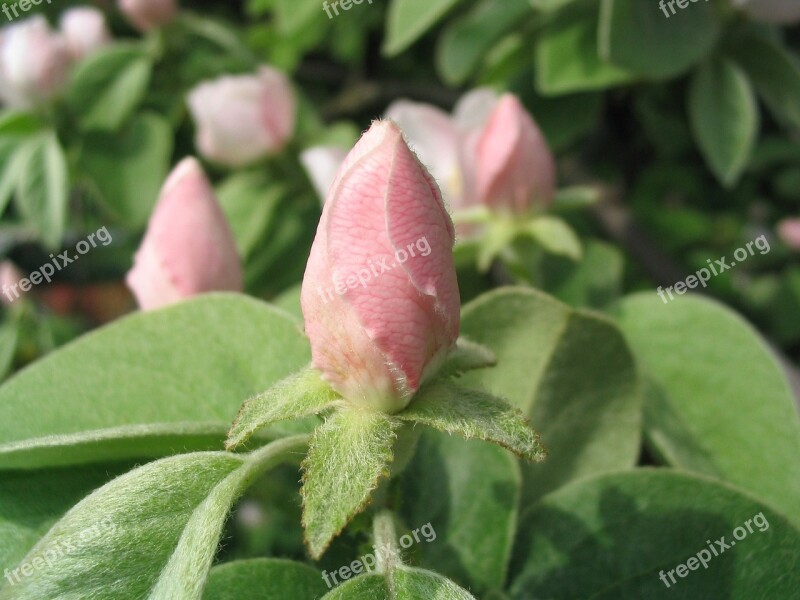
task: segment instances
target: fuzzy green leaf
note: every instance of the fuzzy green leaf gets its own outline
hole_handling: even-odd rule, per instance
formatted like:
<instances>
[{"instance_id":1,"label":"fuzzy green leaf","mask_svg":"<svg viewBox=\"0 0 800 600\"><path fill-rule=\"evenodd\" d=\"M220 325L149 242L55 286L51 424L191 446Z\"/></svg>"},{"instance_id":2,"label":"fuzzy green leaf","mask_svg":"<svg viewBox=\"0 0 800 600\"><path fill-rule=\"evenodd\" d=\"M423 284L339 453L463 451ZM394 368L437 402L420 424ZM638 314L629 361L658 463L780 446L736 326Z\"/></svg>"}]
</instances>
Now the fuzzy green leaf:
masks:
<instances>
[{"instance_id":1,"label":"fuzzy green leaf","mask_svg":"<svg viewBox=\"0 0 800 600\"><path fill-rule=\"evenodd\" d=\"M495 366L496 364L496 359L493 353L488 347L477 344L462 337L458 339L456 348L447 357L446 361L439 374L440 376L445 377L457 376L471 370Z\"/></svg>"},{"instance_id":2,"label":"fuzzy green leaf","mask_svg":"<svg viewBox=\"0 0 800 600\"><path fill-rule=\"evenodd\" d=\"M400 422L396 419L380 413L354 409L343 408L330 415L314 433L309 451L303 463L303 522L307 544L312 557L319 558L335 536L339 534L353 516L365 507L380 478L388 473L388 466L393 459L393 445Z\"/></svg>"},{"instance_id":3,"label":"fuzzy green leaf","mask_svg":"<svg viewBox=\"0 0 800 600\"><path fill-rule=\"evenodd\" d=\"M160 460L141 467L108 483L75 506L48 532L21 562L19 580L0 589L0 600L24 598L58 598L62 600L131 600L145 598L152 600L198 600L216 552L223 526L232 504L253 479L266 469L285 459L293 451L299 451L307 436L299 436L278 441L250 455L237 455L221 452L187 454Z\"/></svg>"},{"instance_id":4,"label":"fuzzy green leaf","mask_svg":"<svg viewBox=\"0 0 800 600\"><path fill-rule=\"evenodd\" d=\"M322 600L403 600L475 600L472 595L449 580L433 572L421 569L401 566L393 570L391 577L391 589L384 576L376 574L361 575L341 585L326 595Z\"/></svg>"},{"instance_id":5,"label":"fuzzy green leaf","mask_svg":"<svg viewBox=\"0 0 800 600\"><path fill-rule=\"evenodd\" d=\"M259 558L260 559L241 560L222 564L213 568L210 573L203 595L203 600L308 600L321 597L327 589L319 571L304 564L288 560Z\"/></svg>"},{"instance_id":6,"label":"fuzzy green leaf","mask_svg":"<svg viewBox=\"0 0 800 600\"><path fill-rule=\"evenodd\" d=\"M310 366L280 381L265 391L245 401L240 410L228 434L226 448L230 450L244 443L257 431L278 421L301 418L318 414L335 405L342 398L322 379L319 371Z\"/></svg>"},{"instance_id":7,"label":"fuzzy green leaf","mask_svg":"<svg viewBox=\"0 0 800 600\"><path fill-rule=\"evenodd\" d=\"M539 440L538 434L533 430L521 412L504 401L488 393L463 387L449 380L438 380L422 388L406 409L396 416L402 420L424 424L451 434L456 433L468 439L478 439L495 443L510 450L519 456L528 460L539 462L545 459L546 452Z\"/></svg>"},{"instance_id":8,"label":"fuzzy green leaf","mask_svg":"<svg viewBox=\"0 0 800 600\"><path fill-rule=\"evenodd\" d=\"M542 216L531 221L525 228L525 232L549 253L566 256L578 262L582 258L583 252L581 243L575 232L562 220L556 217Z\"/></svg>"}]
</instances>

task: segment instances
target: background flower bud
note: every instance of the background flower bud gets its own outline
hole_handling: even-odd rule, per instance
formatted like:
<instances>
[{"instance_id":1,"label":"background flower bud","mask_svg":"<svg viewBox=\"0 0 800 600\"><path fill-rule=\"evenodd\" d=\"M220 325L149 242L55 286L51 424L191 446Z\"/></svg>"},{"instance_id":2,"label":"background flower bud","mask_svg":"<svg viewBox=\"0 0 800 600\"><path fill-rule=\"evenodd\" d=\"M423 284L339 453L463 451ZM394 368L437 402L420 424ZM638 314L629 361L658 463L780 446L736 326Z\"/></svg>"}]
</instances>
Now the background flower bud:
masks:
<instances>
[{"instance_id":1,"label":"background flower bud","mask_svg":"<svg viewBox=\"0 0 800 600\"><path fill-rule=\"evenodd\" d=\"M270 67L262 67L256 75L225 76L216 80L202 83L190 92L188 102L197 127L197 147L204 156L218 163L232 167L241 166L282 150L294 131L296 106L294 93L288 80L284 74Z\"/></svg>"},{"instance_id":2,"label":"background flower bud","mask_svg":"<svg viewBox=\"0 0 800 600\"><path fill-rule=\"evenodd\" d=\"M336 176L337 171L347 155L347 151L337 146L316 146L302 152L300 158L308 176L322 201L324 200Z\"/></svg>"},{"instance_id":3,"label":"background flower bud","mask_svg":"<svg viewBox=\"0 0 800 600\"><path fill-rule=\"evenodd\" d=\"M173 21L178 11L178 6L176 0L119 0L119 7L121 11L135 28L143 32L153 30L168 24Z\"/></svg>"},{"instance_id":4,"label":"background flower bud","mask_svg":"<svg viewBox=\"0 0 800 600\"><path fill-rule=\"evenodd\" d=\"M748 15L757 20L767 22L781 24L789 24L800 21L800 2L797 0L734 0L734 4L741 7Z\"/></svg>"},{"instance_id":5,"label":"background flower bud","mask_svg":"<svg viewBox=\"0 0 800 600\"><path fill-rule=\"evenodd\" d=\"M776 229L778 236L788 247L795 251L800 251L800 218L786 218L779 222Z\"/></svg>"},{"instance_id":6,"label":"background flower bud","mask_svg":"<svg viewBox=\"0 0 800 600\"><path fill-rule=\"evenodd\" d=\"M545 139L533 120L517 98L507 93L497 103L475 145L473 157L477 189L482 203L496 209L521 214L528 213L532 208L549 206L555 192L555 162Z\"/></svg>"},{"instance_id":7,"label":"background flower bud","mask_svg":"<svg viewBox=\"0 0 800 600\"><path fill-rule=\"evenodd\" d=\"M459 329L459 296L452 254L455 233L435 182L405 142L398 127L390 121L376 121L347 156L328 194L304 277L301 298L307 333L311 341L313 364L347 401L387 412L397 412L406 406L424 378L435 371L455 344Z\"/></svg>"},{"instance_id":8,"label":"background flower bud","mask_svg":"<svg viewBox=\"0 0 800 600\"><path fill-rule=\"evenodd\" d=\"M64 86L70 62L68 46L63 36L53 31L44 17L38 15L5 28L0 39L0 96L4 102L13 108L31 108L48 102L61 92Z\"/></svg>"},{"instance_id":9,"label":"background flower bud","mask_svg":"<svg viewBox=\"0 0 800 600\"><path fill-rule=\"evenodd\" d=\"M194 158L187 158L177 166L164 184L161 195L150 220L147 231L135 258L135 263L126 280L142 309L148 310L164 306L201 293L213 291L240 291L244 288L242 270L233 235L215 196L212 188L199 163Z\"/></svg>"},{"instance_id":10,"label":"background flower bud","mask_svg":"<svg viewBox=\"0 0 800 600\"><path fill-rule=\"evenodd\" d=\"M102 12L92 7L80 7L66 10L60 20L60 29L69 47L71 58L75 60L79 60L92 54L111 40L111 35L107 27L105 18Z\"/></svg>"}]
</instances>

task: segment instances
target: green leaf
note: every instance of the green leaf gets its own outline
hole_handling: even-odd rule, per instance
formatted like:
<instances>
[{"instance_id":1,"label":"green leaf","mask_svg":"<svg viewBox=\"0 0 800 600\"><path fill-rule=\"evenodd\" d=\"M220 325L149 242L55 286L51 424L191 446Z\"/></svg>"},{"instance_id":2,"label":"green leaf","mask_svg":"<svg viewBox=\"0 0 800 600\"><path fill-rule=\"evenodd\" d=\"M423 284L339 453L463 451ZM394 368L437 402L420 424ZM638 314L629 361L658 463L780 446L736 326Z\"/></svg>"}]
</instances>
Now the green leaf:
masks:
<instances>
[{"instance_id":1,"label":"green leaf","mask_svg":"<svg viewBox=\"0 0 800 600\"><path fill-rule=\"evenodd\" d=\"M5 568L17 565L30 550L69 509L95 489L106 483L114 476L128 469L123 466L115 464L89 467L5 472L0 475L0 563Z\"/></svg>"},{"instance_id":2,"label":"green leaf","mask_svg":"<svg viewBox=\"0 0 800 600\"><path fill-rule=\"evenodd\" d=\"M211 570L202 600L308 600L321 597L327 590L319 571L301 563L288 560L260 558L262 559L241 560L219 565Z\"/></svg>"},{"instance_id":3,"label":"green leaf","mask_svg":"<svg viewBox=\"0 0 800 600\"><path fill-rule=\"evenodd\" d=\"M13 367L20 335L20 327L17 321L9 320L0 325L0 382L4 379Z\"/></svg>"},{"instance_id":4,"label":"green leaf","mask_svg":"<svg viewBox=\"0 0 800 600\"><path fill-rule=\"evenodd\" d=\"M800 95L800 61L787 47L771 38L762 35L736 35L729 51L746 72L761 97L778 120L800 128L800 104L797 100Z\"/></svg>"},{"instance_id":5,"label":"green leaf","mask_svg":"<svg viewBox=\"0 0 800 600\"><path fill-rule=\"evenodd\" d=\"M153 113L142 113L133 118L120 133L93 132L86 136L79 160L82 171L91 179L100 195L105 206L118 218L131 227L140 228L146 223L152 211L167 173L173 145L173 132L168 122L162 117Z\"/></svg>"},{"instance_id":6,"label":"green leaf","mask_svg":"<svg viewBox=\"0 0 800 600\"><path fill-rule=\"evenodd\" d=\"M583 253L581 242L573 230L561 219L549 216L540 216L531 221L525 228L525 232L529 235L543 248L550 253L565 256L575 261L581 260Z\"/></svg>"},{"instance_id":7,"label":"green leaf","mask_svg":"<svg viewBox=\"0 0 800 600\"><path fill-rule=\"evenodd\" d=\"M279 29L283 33L289 35L295 34L307 26L310 21L314 20L315 15L319 19L330 20L323 8L323 2L319 0L276 0L275 12ZM331 9L332 18L336 18L332 8ZM334 0L329 0L328 5L334 4ZM342 9L337 3L337 8Z\"/></svg>"},{"instance_id":8,"label":"green leaf","mask_svg":"<svg viewBox=\"0 0 800 600\"><path fill-rule=\"evenodd\" d=\"M513 600L590 598L600 600L627 598L705 600L709 598L793 598L800 582L795 560L800 553L800 533L776 512L735 489L703 478L664 469L643 469L576 482L543 498L521 522L510 595ZM716 542L724 536L723 545L730 545L723 552ZM696 556L704 550L705 568ZM683 580L675 570L682 563ZM685 566L693 556L693 571ZM715 557L709 546L721 551ZM659 577L662 572L670 588Z\"/></svg>"},{"instance_id":9,"label":"green leaf","mask_svg":"<svg viewBox=\"0 0 800 600\"><path fill-rule=\"evenodd\" d=\"M129 44L115 44L94 54L80 63L75 72L66 97L67 102L79 119L81 126L85 129L97 129L115 131L121 127L141 102L145 94L151 77L152 63L140 48Z\"/></svg>"},{"instance_id":10,"label":"green leaf","mask_svg":"<svg viewBox=\"0 0 800 600\"><path fill-rule=\"evenodd\" d=\"M246 261L260 248L270 226L274 221L282 198L286 195L287 191L283 185L269 180L260 172L246 172L233 175L225 180L217 189L217 197L234 234L240 256Z\"/></svg>"},{"instance_id":11,"label":"green leaf","mask_svg":"<svg viewBox=\"0 0 800 600\"><path fill-rule=\"evenodd\" d=\"M0 468L31 467L97 461L113 458L154 457L179 451L221 448L226 433L242 401L306 365L310 360L308 345L295 320L266 304L240 295L211 294L161 310L131 315L96 331L31 365L0 387Z\"/></svg>"},{"instance_id":12,"label":"green leaf","mask_svg":"<svg viewBox=\"0 0 800 600\"><path fill-rule=\"evenodd\" d=\"M20 563L33 571L11 586L0 589L0 600L27 597L79 600L87 598L117 600L140 598L172 600L178 598L184 600L199 599L215 554L224 523L232 504L257 475L284 459L291 451L301 448L306 436L278 441L250 455L233 455L221 452L187 454L160 460L139 468L108 483L75 506L48 532Z\"/></svg>"},{"instance_id":13,"label":"green leaf","mask_svg":"<svg viewBox=\"0 0 800 600\"><path fill-rule=\"evenodd\" d=\"M318 414L341 402L341 397L322 378L320 372L309 366L302 370L276 383L268 389L245 401L236 417L228 434L226 448L230 450L244 443L258 430L278 421L296 419Z\"/></svg>"},{"instance_id":14,"label":"green leaf","mask_svg":"<svg viewBox=\"0 0 800 600\"><path fill-rule=\"evenodd\" d=\"M15 158L14 165L21 170L17 178L16 203L25 221L37 234L45 245L52 249L59 246L63 238L67 217L69 185L66 157L55 133L41 135L24 147L18 164Z\"/></svg>"},{"instance_id":15,"label":"green leaf","mask_svg":"<svg viewBox=\"0 0 800 600\"><path fill-rule=\"evenodd\" d=\"M525 487L522 501L527 502L571 480L614 469L631 468L638 459L640 448L641 406L639 383L632 356L622 334L613 322L595 313L573 309L541 293L523 288L504 288L485 294L463 308L462 331L465 336L492 349L498 360L498 367L466 373L459 382L462 386L482 388L511 402L535 423L550 457L546 462L537 465L523 464Z\"/></svg>"},{"instance_id":16,"label":"green leaf","mask_svg":"<svg viewBox=\"0 0 800 600\"><path fill-rule=\"evenodd\" d=\"M531 16L531 8L528 0L482 0L464 16L450 23L438 41L436 53L436 64L445 81L453 85L462 84L473 74L495 43L512 27L519 24L527 16Z\"/></svg>"},{"instance_id":17,"label":"green leaf","mask_svg":"<svg viewBox=\"0 0 800 600\"><path fill-rule=\"evenodd\" d=\"M541 277L543 289L560 300L577 308L585 308L603 309L619 298L622 287L624 260L620 251L610 244L590 239L584 245L583 259L577 264L569 259L552 255L545 256L541 265Z\"/></svg>"},{"instance_id":18,"label":"green leaf","mask_svg":"<svg viewBox=\"0 0 800 600\"><path fill-rule=\"evenodd\" d=\"M800 424L789 385L779 363L756 331L736 314L718 303L690 296L682 297L665 306L655 292L634 295L624 300L617 311L620 322L652 383L645 403L645 429L649 444L669 464L731 481L773 505L796 523L800 523L800 437Z\"/></svg>"},{"instance_id":19,"label":"green leaf","mask_svg":"<svg viewBox=\"0 0 800 600\"><path fill-rule=\"evenodd\" d=\"M657 3L638 0L602 0L599 34L599 47L601 56L621 67L650 78L670 78L684 73L707 55L717 42L721 31L721 25L714 4L705 2L692 3L683 9L676 9L676 14L667 17Z\"/></svg>"},{"instance_id":20,"label":"green leaf","mask_svg":"<svg viewBox=\"0 0 800 600\"><path fill-rule=\"evenodd\" d=\"M517 524L517 509L520 496L521 476L518 461L509 453L494 445L474 443L426 428L419 440L416 455L402 476L402 513L405 523L414 528L430 523L436 535L434 540L414 546L421 563L481 593L493 588L500 589L504 587Z\"/></svg>"},{"instance_id":21,"label":"green leaf","mask_svg":"<svg viewBox=\"0 0 800 600\"><path fill-rule=\"evenodd\" d=\"M759 117L755 94L746 75L733 63L724 59L707 62L696 72L691 81L688 98L688 111L694 135L708 165L720 181L727 187L733 186L738 180L747 164L757 138Z\"/></svg>"},{"instance_id":22,"label":"green leaf","mask_svg":"<svg viewBox=\"0 0 800 600\"><path fill-rule=\"evenodd\" d=\"M26 112L8 110L0 113L0 215L4 212L15 190L23 168L21 161L26 159L25 150L26 143L35 142L35 135L43 129L43 123L35 116Z\"/></svg>"},{"instance_id":23,"label":"green leaf","mask_svg":"<svg viewBox=\"0 0 800 600\"><path fill-rule=\"evenodd\" d=\"M468 439L477 439L497 444L528 460L538 462L544 460L546 453L539 440L538 434L534 431L520 411L499 398L478 390L466 388L446 379L440 379L422 387L407 408L395 416L400 419L411 422L420 423L451 434L456 433Z\"/></svg>"},{"instance_id":24,"label":"green leaf","mask_svg":"<svg viewBox=\"0 0 800 600\"><path fill-rule=\"evenodd\" d=\"M477 258L477 267L480 272L487 272L495 259L511 246L512 242L519 233L518 224L514 222L503 219L495 219L490 221L480 236L479 241L479 246Z\"/></svg>"},{"instance_id":25,"label":"green leaf","mask_svg":"<svg viewBox=\"0 0 800 600\"><path fill-rule=\"evenodd\" d=\"M600 90L627 83L633 79L632 74L616 65L610 63L598 54L598 36L599 8L597 0L581 0L559 11L543 29L536 47L536 89L544 95L560 95L574 92Z\"/></svg>"},{"instance_id":26,"label":"green leaf","mask_svg":"<svg viewBox=\"0 0 800 600\"><path fill-rule=\"evenodd\" d=\"M439 373L439 377L445 377L458 376L466 372L471 370L489 367L496 365L496 359L491 350L486 347L470 341L462 337L457 340L456 348L448 355L445 363Z\"/></svg>"},{"instance_id":27,"label":"green leaf","mask_svg":"<svg viewBox=\"0 0 800 600\"><path fill-rule=\"evenodd\" d=\"M549 145L553 151L557 153L568 148L591 133L597 126L600 120L604 105L604 98L601 92L587 92L550 97L545 97L533 94L529 102L531 113L536 116L536 121L546 138ZM556 203L562 192L571 192L570 188L557 192Z\"/></svg>"},{"instance_id":28,"label":"green leaf","mask_svg":"<svg viewBox=\"0 0 800 600\"><path fill-rule=\"evenodd\" d=\"M395 600L468 600L474 600L473 596L452 582L437 574L426 570L402 566L393 571L391 594L386 580L383 576L375 574L361 575L344 583L323 597L323 600L374 600L391 598Z\"/></svg>"},{"instance_id":29,"label":"green leaf","mask_svg":"<svg viewBox=\"0 0 800 600\"><path fill-rule=\"evenodd\" d=\"M460 0L392 0L388 10L386 39L383 48L384 55L391 57L398 54L407 48L447 14Z\"/></svg>"},{"instance_id":30,"label":"green leaf","mask_svg":"<svg viewBox=\"0 0 800 600\"><path fill-rule=\"evenodd\" d=\"M354 515L365 507L380 478L388 473L388 466L393 458L392 448L399 422L395 419L383 414L354 409L343 408L329 416L324 423L315 431L309 451L303 463L303 521L307 546L312 557L320 558L334 537L340 533Z\"/></svg>"}]
</instances>

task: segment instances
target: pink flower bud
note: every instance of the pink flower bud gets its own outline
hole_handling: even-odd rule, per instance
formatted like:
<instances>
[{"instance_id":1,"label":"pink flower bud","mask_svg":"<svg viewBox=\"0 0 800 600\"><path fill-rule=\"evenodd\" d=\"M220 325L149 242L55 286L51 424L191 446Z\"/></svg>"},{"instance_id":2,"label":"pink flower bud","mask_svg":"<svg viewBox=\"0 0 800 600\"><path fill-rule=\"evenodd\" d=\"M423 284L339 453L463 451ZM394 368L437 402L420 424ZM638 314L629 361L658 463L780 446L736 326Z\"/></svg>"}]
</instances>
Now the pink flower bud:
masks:
<instances>
[{"instance_id":1,"label":"pink flower bud","mask_svg":"<svg viewBox=\"0 0 800 600\"><path fill-rule=\"evenodd\" d=\"M21 294L19 287L19 283L24 277L13 262L9 260L5 260L0 265L0 290L3 292L0 295L0 302L9 307Z\"/></svg>"},{"instance_id":2,"label":"pink flower bud","mask_svg":"<svg viewBox=\"0 0 800 600\"><path fill-rule=\"evenodd\" d=\"M68 10L60 18L60 29L64 36L69 47L72 60L79 60L91 55L103 46L110 42L111 36L106 24L105 18L102 12L92 7L81 7Z\"/></svg>"},{"instance_id":3,"label":"pink flower bud","mask_svg":"<svg viewBox=\"0 0 800 600\"><path fill-rule=\"evenodd\" d=\"M206 158L230 167L238 167L282 150L294 131L295 119L295 97L289 81L284 74L270 67L262 67L256 75L228 76L200 84L189 95L189 106L197 126L197 147Z\"/></svg>"},{"instance_id":4,"label":"pink flower bud","mask_svg":"<svg viewBox=\"0 0 800 600\"><path fill-rule=\"evenodd\" d=\"M194 158L187 158L176 167L163 186L159 200L151 217L146 233L135 258L135 263L126 280L142 309L148 310L171 304L198 294L214 291L243 291L242 270L233 235L215 196L212 188L199 163Z\"/></svg>"},{"instance_id":5,"label":"pink flower bud","mask_svg":"<svg viewBox=\"0 0 800 600\"><path fill-rule=\"evenodd\" d=\"M159 28L172 22L177 14L178 10L178 6L176 0L119 0L119 7L121 11L135 28L144 32Z\"/></svg>"},{"instance_id":6,"label":"pink flower bud","mask_svg":"<svg viewBox=\"0 0 800 600\"><path fill-rule=\"evenodd\" d=\"M547 207L553 199L555 188L555 163L545 139L533 120L515 96L506 93L497 103L476 143L473 156L477 190L482 203L498 210L521 214L529 213L532 209Z\"/></svg>"},{"instance_id":7,"label":"pink flower bud","mask_svg":"<svg viewBox=\"0 0 800 600\"><path fill-rule=\"evenodd\" d=\"M0 97L12 108L31 108L48 102L61 92L64 86L70 62L70 57L65 39L60 34L54 33L43 16L37 15L7 28L0 39Z\"/></svg>"},{"instance_id":8,"label":"pink flower bud","mask_svg":"<svg viewBox=\"0 0 800 600\"><path fill-rule=\"evenodd\" d=\"M753 18L760 21L781 24L789 24L800 21L800 2L797 0L735 0L734 4L742 7L745 12Z\"/></svg>"},{"instance_id":9,"label":"pink flower bud","mask_svg":"<svg viewBox=\"0 0 800 600\"><path fill-rule=\"evenodd\" d=\"M777 226L777 233L779 238L790 248L795 251L800 251L800 218L787 218L779 222Z\"/></svg>"},{"instance_id":10,"label":"pink flower bud","mask_svg":"<svg viewBox=\"0 0 800 600\"><path fill-rule=\"evenodd\" d=\"M459 328L459 295L452 254L454 230L434 180L407 146L398 127L390 121L377 121L348 154L328 194L304 277L301 300L315 368L321 370L325 379L349 402L390 413L404 409L422 382L437 370L457 339Z\"/></svg>"}]
</instances>

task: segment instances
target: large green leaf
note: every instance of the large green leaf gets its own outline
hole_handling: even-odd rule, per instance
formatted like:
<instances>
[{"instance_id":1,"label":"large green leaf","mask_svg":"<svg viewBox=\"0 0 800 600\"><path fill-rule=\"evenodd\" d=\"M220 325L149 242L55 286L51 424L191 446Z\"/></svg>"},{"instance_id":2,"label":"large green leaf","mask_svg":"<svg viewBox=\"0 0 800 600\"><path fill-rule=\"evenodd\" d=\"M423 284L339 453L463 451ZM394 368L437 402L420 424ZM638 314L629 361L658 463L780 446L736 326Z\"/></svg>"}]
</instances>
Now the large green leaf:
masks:
<instances>
[{"instance_id":1,"label":"large green leaf","mask_svg":"<svg viewBox=\"0 0 800 600\"><path fill-rule=\"evenodd\" d=\"M386 39L382 51L388 56L395 56L404 50L413 43L442 18L451 9L461 0L392 0L388 10Z\"/></svg>"},{"instance_id":2,"label":"large green leaf","mask_svg":"<svg viewBox=\"0 0 800 600\"><path fill-rule=\"evenodd\" d=\"M652 78L674 77L686 71L707 55L717 42L721 31L720 20L716 13L717 9L712 3L704 2L691 3L684 9L677 8L675 14L664 15L657 2L637 0L602 0L601 10L599 47L601 55L615 64L641 75Z\"/></svg>"},{"instance_id":3,"label":"large green leaf","mask_svg":"<svg viewBox=\"0 0 800 600\"><path fill-rule=\"evenodd\" d=\"M6 472L0 473L0 566L16 566L45 533L74 505L94 490L109 481L113 475L123 473L127 466L114 464L97 466Z\"/></svg>"},{"instance_id":4,"label":"large green leaf","mask_svg":"<svg viewBox=\"0 0 800 600\"><path fill-rule=\"evenodd\" d=\"M137 228L144 225L151 213L168 170L173 144L173 132L168 122L162 117L153 113L143 113L133 118L123 130L117 133L93 132L86 136L80 157L80 166L96 187L105 206L118 218L131 227Z\"/></svg>"},{"instance_id":5,"label":"large green leaf","mask_svg":"<svg viewBox=\"0 0 800 600\"><path fill-rule=\"evenodd\" d=\"M618 299L622 285L624 262L621 252L611 245L595 240L585 241L583 259L578 263L565 258L551 255L544 257L541 266L541 276L544 289L555 296L560 300L573 306L600 309L605 308L612 302Z\"/></svg>"},{"instance_id":6,"label":"large green leaf","mask_svg":"<svg viewBox=\"0 0 800 600\"><path fill-rule=\"evenodd\" d=\"M211 570L203 596L203 600L313 600L322 596L327 589L319 571L301 563L278 559L252 559L225 563L215 567Z\"/></svg>"},{"instance_id":7,"label":"large green leaf","mask_svg":"<svg viewBox=\"0 0 800 600\"><path fill-rule=\"evenodd\" d=\"M619 307L619 319L650 381L645 404L645 429L650 446L670 464L728 480L751 491L800 524L800 424L789 386L778 362L753 328L724 306L708 300L684 295L665 306L655 292L634 295L624 300Z\"/></svg>"},{"instance_id":8,"label":"large green leaf","mask_svg":"<svg viewBox=\"0 0 800 600\"><path fill-rule=\"evenodd\" d=\"M22 155L18 162L14 159L14 164L20 171L16 182L17 186L15 201L26 223L37 233L44 244L52 249L57 248L61 243L66 225L69 194L68 168L64 152L54 132L39 136L21 148Z\"/></svg>"},{"instance_id":9,"label":"large green leaf","mask_svg":"<svg viewBox=\"0 0 800 600\"><path fill-rule=\"evenodd\" d=\"M735 600L795 598L800 582L797 559L800 554L800 532L778 513L733 488L700 477L664 469L643 469L576 482L545 497L522 519L510 595L514 600L591 598L596 600L641 599L669 599L702 600L721 598ZM720 550L716 557L709 547ZM724 549L716 543L723 538Z\"/></svg>"},{"instance_id":10,"label":"large green leaf","mask_svg":"<svg viewBox=\"0 0 800 600\"><path fill-rule=\"evenodd\" d=\"M538 91L545 95L559 95L574 92L604 89L626 83L633 78L631 74L622 68L609 62L598 54L598 36L599 8L597 0L581 0L559 11L544 28L536 46L536 86Z\"/></svg>"},{"instance_id":11,"label":"large green leaf","mask_svg":"<svg viewBox=\"0 0 800 600\"><path fill-rule=\"evenodd\" d=\"M528 501L571 480L607 470L634 466L639 454L641 411L638 380L632 356L621 333L611 321L594 313L575 310L539 292L522 288L504 288L482 296L464 307L462 330L465 336L492 349L497 357L498 367L468 373L458 382L465 387L482 386L521 409L539 429L549 457L542 465L522 465L526 481L524 496Z\"/></svg>"},{"instance_id":12,"label":"large green leaf","mask_svg":"<svg viewBox=\"0 0 800 600\"><path fill-rule=\"evenodd\" d=\"M460 84L467 80L477 68L488 52L502 35L532 12L529 0L481 0L468 14L448 25L438 42L436 57L437 68L447 82L454 84Z\"/></svg>"},{"instance_id":13,"label":"large green leaf","mask_svg":"<svg viewBox=\"0 0 800 600\"><path fill-rule=\"evenodd\" d=\"M295 320L267 304L240 295L212 294L158 311L135 314L94 332L33 364L0 387L0 467L24 467L96 461L104 459L162 455L182 450L221 448L227 431L242 401L306 365L310 359L308 346Z\"/></svg>"},{"instance_id":14,"label":"large green leaf","mask_svg":"<svg viewBox=\"0 0 800 600\"><path fill-rule=\"evenodd\" d=\"M517 507L520 495L521 476L517 461L507 452L492 445L472 442L428 430L420 437L415 458L402 474L402 515L408 527L419 528L430 522L436 539L416 546L423 564L480 592L504 587L517 521Z\"/></svg>"},{"instance_id":15,"label":"large green leaf","mask_svg":"<svg viewBox=\"0 0 800 600\"><path fill-rule=\"evenodd\" d=\"M249 455L237 455L221 452L194 453L163 459L139 468L108 483L75 506L45 535L19 564L19 577L0 588L0 600L24 598L58 598L62 600L119 600L148 598L152 600L199 600L228 513L234 501L259 474L300 449L302 439L288 437Z\"/></svg>"},{"instance_id":16,"label":"large green leaf","mask_svg":"<svg viewBox=\"0 0 800 600\"><path fill-rule=\"evenodd\" d=\"M747 164L757 137L759 117L755 94L747 77L737 65L725 59L716 59L705 64L693 75L688 96L688 111L694 135L708 165L721 182L729 187L736 183Z\"/></svg>"},{"instance_id":17,"label":"large green leaf","mask_svg":"<svg viewBox=\"0 0 800 600\"><path fill-rule=\"evenodd\" d=\"M116 44L94 54L79 64L67 93L67 102L79 119L80 124L86 129L117 130L140 103L147 89L151 77L152 64L141 48L128 44Z\"/></svg>"}]
</instances>

